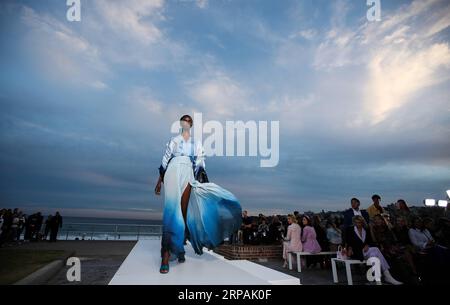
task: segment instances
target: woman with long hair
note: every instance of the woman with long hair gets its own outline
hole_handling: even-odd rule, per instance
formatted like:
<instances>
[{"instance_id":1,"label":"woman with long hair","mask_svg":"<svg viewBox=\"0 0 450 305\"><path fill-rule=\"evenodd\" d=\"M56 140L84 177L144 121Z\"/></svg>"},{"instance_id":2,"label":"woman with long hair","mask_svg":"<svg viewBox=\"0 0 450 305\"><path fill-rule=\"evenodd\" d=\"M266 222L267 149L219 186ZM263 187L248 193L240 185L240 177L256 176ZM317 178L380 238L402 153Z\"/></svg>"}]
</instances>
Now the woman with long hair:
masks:
<instances>
[{"instance_id":1,"label":"woman with long hair","mask_svg":"<svg viewBox=\"0 0 450 305\"><path fill-rule=\"evenodd\" d=\"M287 229L287 233L284 239L283 244L283 256L284 262L283 267L287 268L288 262L288 255L292 255L288 252L302 252L301 233L301 229L297 222L296 216L292 215L288 215L287 221L289 225Z\"/></svg>"},{"instance_id":2,"label":"woman with long hair","mask_svg":"<svg viewBox=\"0 0 450 305\"><path fill-rule=\"evenodd\" d=\"M199 173L204 173L205 163L205 153L201 142L193 140L190 130L193 125L192 117L188 115L180 117L181 133L169 141L159 169L160 175L154 192L159 196L163 182L165 187L165 198L163 216L163 231L161 245L161 255L162 259L160 273L169 273L169 261L178 259L179 264L185 262L185 256L184 245L187 238L196 253L201 255L204 247L212 249L222 243L224 239L234 233L240 228L242 220L241 216L242 210L239 202L235 196L230 192L213 183L201 183L195 179Z\"/></svg>"}]
</instances>

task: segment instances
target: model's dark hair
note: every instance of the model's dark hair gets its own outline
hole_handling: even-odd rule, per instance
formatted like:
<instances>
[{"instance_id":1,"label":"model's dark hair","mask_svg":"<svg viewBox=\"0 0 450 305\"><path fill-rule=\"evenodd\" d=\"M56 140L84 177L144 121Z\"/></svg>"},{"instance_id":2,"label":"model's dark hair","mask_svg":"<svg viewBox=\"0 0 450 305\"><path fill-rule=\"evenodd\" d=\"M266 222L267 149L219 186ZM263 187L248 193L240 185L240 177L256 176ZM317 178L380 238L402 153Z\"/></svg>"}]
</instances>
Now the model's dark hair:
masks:
<instances>
[{"instance_id":1,"label":"model's dark hair","mask_svg":"<svg viewBox=\"0 0 450 305\"><path fill-rule=\"evenodd\" d=\"M355 201L360 204L360 200L359 199L354 197L354 198L351 199L351 202Z\"/></svg>"},{"instance_id":2,"label":"model's dark hair","mask_svg":"<svg viewBox=\"0 0 450 305\"><path fill-rule=\"evenodd\" d=\"M372 200L379 199L377 200L381 200L381 197L379 195L375 194L372 196Z\"/></svg>"},{"instance_id":3,"label":"model's dark hair","mask_svg":"<svg viewBox=\"0 0 450 305\"><path fill-rule=\"evenodd\" d=\"M180 121L186 121L184 120L189 119L190 121L191 128L193 125L193 120L191 116L186 114L187 115L183 115L180 119Z\"/></svg>"}]
</instances>

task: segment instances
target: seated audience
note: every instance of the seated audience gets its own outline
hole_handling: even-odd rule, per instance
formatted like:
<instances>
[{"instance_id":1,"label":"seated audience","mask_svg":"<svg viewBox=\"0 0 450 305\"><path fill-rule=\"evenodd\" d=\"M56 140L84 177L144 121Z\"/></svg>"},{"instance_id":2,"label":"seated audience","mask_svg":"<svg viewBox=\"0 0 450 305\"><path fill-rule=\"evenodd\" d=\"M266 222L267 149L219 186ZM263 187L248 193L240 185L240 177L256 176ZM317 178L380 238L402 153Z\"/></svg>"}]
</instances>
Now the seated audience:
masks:
<instances>
[{"instance_id":1,"label":"seated audience","mask_svg":"<svg viewBox=\"0 0 450 305\"><path fill-rule=\"evenodd\" d=\"M392 266L393 274L404 281L410 283L417 283L417 272L411 251L406 247L401 247L398 243L395 235L386 222L387 220L379 214L373 217L373 223L370 225L371 229L371 236L375 245L377 245L388 262Z\"/></svg>"},{"instance_id":2,"label":"seated audience","mask_svg":"<svg viewBox=\"0 0 450 305\"><path fill-rule=\"evenodd\" d=\"M258 227L258 238L261 244L267 244L269 241L269 227L266 222L267 222L266 218L261 218L261 222Z\"/></svg>"},{"instance_id":3,"label":"seated audience","mask_svg":"<svg viewBox=\"0 0 450 305\"><path fill-rule=\"evenodd\" d=\"M375 257L379 259L382 273L386 282L396 285L402 284L402 283L393 278L389 271L390 267L384 256L378 248L373 246L374 245L371 236L370 232L365 229L366 223L363 217L358 215L353 218L353 222L354 226L346 230L346 241L347 255L353 259L366 260L371 257Z\"/></svg>"},{"instance_id":4,"label":"seated audience","mask_svg":"<svg viewBox=\"0 0 450 305\"><path fill-rule=\"evenodd\" d=\"M330 251L337 251L338 247L342 244L342 232L337 226L335 222L331 220L330 219L327 223L327 232L326 230L327 238L329 243L329 247Z\"/></svg>"},{"instance_id":5,"label":"seated audience","mask_svg":"<svg viewBox=\"0 0 450 305\"><path fill-rule=\"evenodd\" d=\"M271 223L269 226L269 239L271 243L274 243L282 240L282 236L284 236L284 228L278 217L279 216L273 216Z\"/></svg>"},{"instance_id":6,"label":"seated audience","mask_svg":"<svg viewBox=\"0 0 450 305\"><path fill-rule=\"evenodd\" d=\"M317 236L315 230L312 226L310 216L304 215L302 219L302 224L303 226L301 234L301 239L303 246L303 251L311 253L317 253L321 252L321 247L317 240ZM320 257L314 257L306 256L306 266L309 267L314 264L320 263Z\"/></svg>"},{"instance_id":7,"label":"seated audience","mask_svg":"<svg viewBox=\"0 0 450 305\"><path fill-rule=\"evenodd\" d=\"M313 220L313 226L316 233L316 239L320 245L321 251L328 251L329 249L329 245L327 237L326 229L322 225L322 221L319 215L314 215Z\"/></svg>"},{"instance_id":8,"label":"seated audience","mask_svg":"<svg viewBox=\"0 0 450 305\"><path fill-rule=\"evenodd\" d=\"M293 215L288 215L288 218L287 218L289 226L288 225L286 237L284 238L283 245L283 255L284 263L283 267L287 267L288 263L288 259L289 251L298 251L298 252L302 251L301 234L302 229L297 223L297 218Z\"/></svg>"}]
</instances>

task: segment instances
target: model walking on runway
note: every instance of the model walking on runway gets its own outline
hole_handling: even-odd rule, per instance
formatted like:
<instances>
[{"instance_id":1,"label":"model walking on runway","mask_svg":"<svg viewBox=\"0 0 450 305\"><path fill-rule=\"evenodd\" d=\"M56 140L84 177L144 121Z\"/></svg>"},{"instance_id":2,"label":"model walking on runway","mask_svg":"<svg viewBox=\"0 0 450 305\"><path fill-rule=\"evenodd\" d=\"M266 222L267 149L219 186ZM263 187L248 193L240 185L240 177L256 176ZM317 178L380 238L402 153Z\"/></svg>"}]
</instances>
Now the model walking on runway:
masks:
<instances>
[{"instance_id":1,"label":"model walking on runway","mask_svg":"<svg viewBox=\"0 0 450 305\"><path fill-rule=\"evenodd\" d=\"M184 249L185 239L189 240L196 254L203 254L202 247L211 249L222 243L224 239L237 231L242 223L240 203L232 193L213 183L201 183L195 179L199 173L204 172L205 164L205 153L201 142L193 139L190 130L193 125L193 120L188 114L180 118L181 133L173 138L168 142L159 171L160 175L155 190L156 195L160 195L162 183L165 187L165 196L163 216L163 232L161 244L161 255L162 259L160 273L169 273L169 262L178 259L179 264L185 262Z\"/></svg>"}]
</instances>

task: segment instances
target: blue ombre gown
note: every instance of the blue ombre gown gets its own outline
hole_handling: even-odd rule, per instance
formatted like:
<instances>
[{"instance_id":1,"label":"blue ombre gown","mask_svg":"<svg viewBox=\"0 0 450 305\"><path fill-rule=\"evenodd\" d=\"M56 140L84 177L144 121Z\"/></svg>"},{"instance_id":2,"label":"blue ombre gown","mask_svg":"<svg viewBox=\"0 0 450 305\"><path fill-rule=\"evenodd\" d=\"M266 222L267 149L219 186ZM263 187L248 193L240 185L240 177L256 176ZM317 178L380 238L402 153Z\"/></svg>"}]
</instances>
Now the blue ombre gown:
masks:
<instances>
[{"instance_id":1,"label":"blue ombre gown","mask_svg":"<svg viewBox=\"0 0 450 305\"><path fill-rule=\"evenodd\" d=\"M191 139L185 141L181 136L177 136L168 143L166 152L160 170L164 170L164 182L165 204L163 214L163 234L161 248L161 255L169 249L172 261L184 253L185 224L181 208L181 197L188 183L192 186L187 212L186 221L189 232L189 240L196 254L203 254L202 247L211 249L219 245L227 237L234 233L240 228L242 220L241 215L242 210L239 202L233 194L214 183L200 183L194 179L194 173L200 166L204 166L204 155L202 146Z\"/></svg>"}]
</instances>

